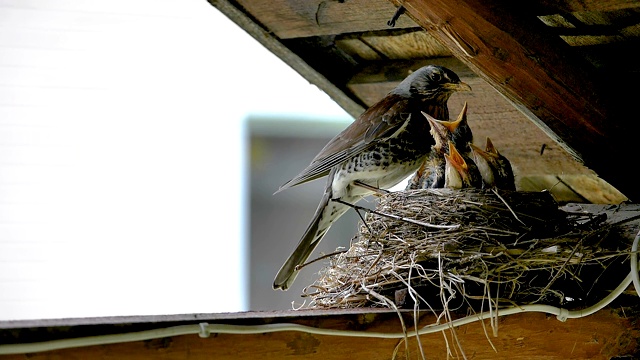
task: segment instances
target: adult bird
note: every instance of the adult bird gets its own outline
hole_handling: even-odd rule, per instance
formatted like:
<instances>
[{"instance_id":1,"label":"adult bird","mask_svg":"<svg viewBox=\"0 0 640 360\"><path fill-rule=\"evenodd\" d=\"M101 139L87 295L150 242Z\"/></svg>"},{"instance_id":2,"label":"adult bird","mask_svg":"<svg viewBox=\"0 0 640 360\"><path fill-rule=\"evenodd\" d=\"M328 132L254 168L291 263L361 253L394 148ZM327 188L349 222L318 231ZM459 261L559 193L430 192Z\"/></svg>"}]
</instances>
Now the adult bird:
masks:
<instances>
[{"instance_id":1,"label":"adult bird","mask_svg":"<svg viewBox=\"0 0 640 360\"><path fill-rule=\"evenodd\" d=\"M448 141L449 153L444 155L446 164L445 165L445 187L453 189L472 188L482 188L482 178L478 168L474 162L469 158L459 153L452 141Z\"/></svg>"},{"instance_id":2,"label":"adult bird","mask_svg":"<svg viewBox=\"0 0 640 360\"><path fill-rule=\"evenodd\" d=\"M493 144L489 137L487 137L485 149L483 150L475 145L471 144L472 155L482 177L485 189L493 187L506 190L516 190L514 173L510 162L506 157L500 154Z\"/></svg>"},{"instance_id":3,"label":"adult bird","mask_svg":"<svg viewBox=\"0 0 640 360\"><path fill-rule=\"evenodd\" d=\"M444 67L428 65L413 72L383 98L369 108L344 130L330 141L301 173L283 185L278 191L329 175L323 197L307 229L293 252L281 267L274 280L273 288L287 290L297 277L300 266L304 264L330 227L353 204L380 189L387 189L396 185L419 167L430 151L433 141L425 141L429 126L420 112L423 111L437 118L448 119L447 101L455 91L471 91L470 86L460 80L454 72Z\"/></svg>"},{"instance_id":4,"label":"adult bird","mask_svg":"<svg viewBox=\"0 0 640 360\"><path fill-rule=\"evenodd\" d=\"M422 112L422 114L427 120L430 126L430 134L435 143L427 158L409 181L405 190L415 189L444 188L446 164L444 155L449 153L449 148L448 143L450 140L457 149L461 148L465 150L465 157L470 151L469 143L473 141L473 136L466 117L467 109L466 101L463 108L455 121L450 121L438 120L426 113Z\"/></svg>"}]
</instances>

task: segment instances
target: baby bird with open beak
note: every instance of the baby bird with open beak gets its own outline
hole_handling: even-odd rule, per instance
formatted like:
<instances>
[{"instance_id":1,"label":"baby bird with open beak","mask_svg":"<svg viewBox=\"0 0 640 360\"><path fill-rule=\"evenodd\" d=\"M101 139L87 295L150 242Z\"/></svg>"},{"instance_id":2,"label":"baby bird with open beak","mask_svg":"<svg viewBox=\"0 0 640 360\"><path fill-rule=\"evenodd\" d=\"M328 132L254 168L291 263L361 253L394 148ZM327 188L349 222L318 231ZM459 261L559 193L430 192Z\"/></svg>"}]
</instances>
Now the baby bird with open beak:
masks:
<instances>
[{"instance_id":1,"label":"baby bird with open beak","mask_svg":"<svg viewBox=\"0 0 640 360\"><path fill-rule=\"evenodd\" d=\"M475 145L470 144L471 148L472 156L477 166L482 177L484 188L496 188L508 190L516 190L514 173L511 165L508 159L504 156L500 154L493 144L488 136L486 142L485 151Z\"/></svg>"},{"instance_id":2,"label":"baby bird with open beak","mask_svg":"<svg viewBox=\"0 0 640 360\"><path fill-rule=\"evenodd\" d=\"M457 149L463 149L462 155L468 157L470 153L470 148L468 144L473 141L473 136L466 117L467 109L466 101L463 108L455 121L445 121L437 119L424 112L421 114L428 120L430 127L430 134L435 142L428 157L418 170L409 181L405 190L416 189L443 188L445 185L445 159L444 155L450 153L448 143L450 140ZM472 161L467 158L467 162Z\"/></svg>"},{"instance_id":3,"label":"baby bird with open beak","mask_svg":"<svg viewBox=\"0 0 640 360\"><path fill-rule=\"evenodd\" d=\"M478 168L473 161L469 158L459 153L451 140L448 144L449 150L449 154L444 154L445 162L445 188L457 189L468 188L482 188L482 178Z\"/></svg>"}]
</instances>

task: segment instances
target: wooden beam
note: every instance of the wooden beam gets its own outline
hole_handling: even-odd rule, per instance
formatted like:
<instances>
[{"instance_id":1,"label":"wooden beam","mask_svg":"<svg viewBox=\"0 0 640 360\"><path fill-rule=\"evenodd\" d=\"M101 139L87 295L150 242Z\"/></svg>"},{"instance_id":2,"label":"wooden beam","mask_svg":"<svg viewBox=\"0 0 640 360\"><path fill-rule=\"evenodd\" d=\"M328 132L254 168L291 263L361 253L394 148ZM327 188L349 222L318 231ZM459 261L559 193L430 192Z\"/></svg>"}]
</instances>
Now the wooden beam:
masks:
<instances>
[{"instance_id":1,"label":"wooden beam","mask_svg":"<svg viewBox=\"0 0 640 360\"><path fill-rule=\"evenodd\" d=\"M250 17L227 0L207 0L211 4L253 37L260 43L296 71L307 80L311 83L317 86L326 93L340 106L347 112L354 117L358 116L364 111L363 107L348 96L334 84L308 64L296 54L283 45L270 31L266 30L256 23Z\"/></svg>"},{"instance_id":2,"label":"wooden beam","mask_svg":"<svg viewBox=\"0 0 640 360\"><path fill-rule=\"evenodd\" d=\"M239 7L247 13L259 23L281 39L366 32L389 29L387 22L393 15L396 9L386 0L313 1L309 0L292 1L288 0L237 0ZM634 0L565 0L561 1L543 0L540 6L536 5L537 15L541 15L581 11L607 11L638 7L640 4ZM398 20L394 28L399 29L419 27L410 18L402 16Z\"/></svg>"},{"instance_id":3,"label":"wooden beam","mask_svg":"<svg viewBox=\"0 0 640 360\"><path fill-rule=\"evenodd\" d=\"M453 339L451 330L419 336L422 346L431 358L445 358L447 353L446 337L452 352L460 354L460 349L475 359L557 359L578 358L601 359L637 355L640 350L636 340L640 334L634 323L635 317L626 318L621 311L605 309L595 314L581 319L570 319L565 322L558 321L555 317L539 313L524 313L500 317L496 336L492 335L488 318L485 323L475 322L456 328L457 341ZM109 343L96 346L83 346L33 353L27 352L0 356L2 360L33 359L170 359L274 359L291 358L328 360L349 358L360 359L391 359L395 347L399 348L398 359L406 358L404 344L397 339L319 335L302 331L265 332L253 334L212 333L209 337L200 337L198 333L175 335L124 342ZM326 311L322 310L290 311L277 314L270 312L254 312L230 314L220 317L215 314L184 315L169 321L160 317L139 317L133 322L125 322L120 319L92 319L82 321L66 320L48 321L45 328L33 323L28 327L6 326L0 321L0 337L3 345L93 336L104 334L119 334L178 326L197 326L201 323L242 325L249 329L255 325L292 323L323 329L352 330L371 332L402 333L398 315L388 310L356 309ZM409 358L420 358L416 339L409 340ZM418 319L418 324L425 327L436 319L423 312ZM404 318L409 327L413 324L412 312L404 312Z\"/></svg>"},{"instance_id":4,"label":"wooden beam","mask_svg":"<svg viewBox=\"0 0 640 360\"><path fill-rule=\"evenodd\" d=\"M544 10L540 13L535 14L538 15L542 15L556 13L583 12L588 12L611 11L634 8L640 7L640 3L636 0L540 0L537 5L539 9Z\"/></svg>"},{"instance_id":5,"label":"wooden beam","mask_svg":"<svg viewBox=\"0 0 640 360\"><path fill-rule=\"evenodd\" d=\"M622 120L613 118L612 104L616 90L611 88L597 76L595 69L584 59L573 54L569 46L556 36L546 36L546 28L542 22L524 8L504 1L458 0L407 0L402 2L409 16L449 48L455 56L466 64L508 99L524 114L577 159L583 162L629 198L640 197L640 189L625 171L627 165L624 158L615 155L620 153L635 154L631 141L619 142L630 132L623 128Z\"/></svg>"},{"instance_id":6,"label":"wooden beam","mask_svg":"<svg viewBox=\"0 0 640 360\"><path fill-rule=\"evenodd\" d=\"M299 1L281 0L238 0L239 5L278 37L282 39L364 32L389 29L387 23L397 10L386 0L317 1L303 0ZM406 17L400 17L395 24L396 29L419 28L412 20Z\"/></svg>"}]
</instances>

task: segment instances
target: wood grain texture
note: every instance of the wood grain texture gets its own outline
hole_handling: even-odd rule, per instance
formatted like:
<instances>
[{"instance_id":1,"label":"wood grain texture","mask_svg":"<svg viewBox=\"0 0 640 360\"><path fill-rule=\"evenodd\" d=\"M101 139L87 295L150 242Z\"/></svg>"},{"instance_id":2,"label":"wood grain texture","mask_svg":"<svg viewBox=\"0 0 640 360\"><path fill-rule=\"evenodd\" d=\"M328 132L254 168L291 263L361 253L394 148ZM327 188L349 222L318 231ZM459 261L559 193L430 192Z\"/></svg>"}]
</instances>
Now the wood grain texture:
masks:
<instances>
[{"instance_id":1,"label":"wood grain texture","mask_svg":"<svg viewBox=\"0 0 640 360\"><path fill-rule=\"evenodd\" d=\"M639 332L632 324L632 320L623 318L616 311L604 310L588 317L560 322L555 317L537 313L526 313L507 316L499 318L497 336L487 334L479 322L461 326L455 329L460 350L453 350L454 343L451 331L439 332L420 336L420 341L428 359L447 359L446 338L452 348L453 358L461 358L461 349L471 359L609 359L613 357L637 354ZM260 334L213 334L208 338L201 338L196 335L185 335L142 341L66 349L37 353L0 356L2 360L27 359L245 359L321 359L325 360L350 358L355 359L390 359L398 341L394 339L359 338L308 334L303 332L276 332ZM296 318L293 310L289 321L325 328L395 332L399 330L399 321L395 314L368 317L364 315L358 320L351 315L322 316L322 311L318 311L318 316ZM416 340L412 338L409 342L409 359L419 359L419 351ZM266 318L256 318L251 321L241 320L242 312L235 323L274 322ZM432 316L423 316L419 325L426 325L434 320ZM401 343L397 359L405 358L405 348ZM489 340L495 345L496 352L492 349ZM125 332L127 326L120 326ZM490 328L487 320L485 326Z\"/></svg>"},{"instance_id":2,"label":"wood grain texture","mask_svg":"<svg viewBox=\"0 0 640 360\"><path fill-rule=\"evenodd\" d=\"M582 11L587 12L610 11L635 8L640 7L640 3L634 0L563 0L559 1L555 0L543 0L538 2L540 6L539 9L544 9L547 13L572 12L578 12Z\"/></svg>"},{"instance_id":3,"label":"wood grain texture","mask_svg":"<svg viewBox=\"0 0 640 360\"><path fill-rule=\"evenodd\" d=\"M597 77L592 66L583 59L572 55L565 43L557 37L547 36L542 21L513 9L501 1L485 1L469 0L443 1L408 0L403 3L411 17L451 50L454 55L482 77L508 99L524 114L568 152L594 170L604 179L632 199L640 193L632 178L620 170L624 168L624 160L612 155L619 151L632 153L633 149L628 129L623 128L631 121L613 111L615 100L615 86L607 83Z\"/></svg>"},{"instance_id":4,"label":"wood grain texture","mask_svg":"<svg viewBox=\"0 0 640 360\"><path fill-rule=\"evenodd\" d=\"M281 39L327 35L334 35L344 33L363 32L389 29L387 23L392 17L397 9L386 0L351 0L347 1L315 0L296 1L292 0L241 0L237 2L264 26ZM411 19L402 15L396 22L395 29L418 27Z\"/></svg>"},{"instance_id":5,"label":"wood grain texture","mask_svg":"<svg viewBox=\"0 0 640 360\"><path fill-rule=\"evenodd\" d=\"M369 61L382 60L381 54L377 53L372 47L358 38L354 38L352 39L342 39L336 40L336 46L344 51L351 56L359 61Z\"/></svg>"},{"instance_id":6,"label":"wood grain texture","mask_svg":"<svg viewBox=\"0 0 640 360\"><path fill-rule=\"evenodd\" d=\"M364 32L388 29L387 21L393 16L396 9L385 0L351 0L347 1L313 0L294 1L290 0L241 0L237 3L254 17L266 28L282 39L290 38ZM610 0L606 1L590 0L567 0L565 1L542 1L537 8L541 15L568 12L609 11L639 7L637 0ZM396 23L395 28L412 28L417 27L416 23L406 16L401 16Z\"/></svg>"},{"instance_id":7,"label":"wood grain texture","mask_svg":"<svg viewBox=\"0 0 640 360\"><path fill-rule=\"evenodd\" d=\"M518 178L518 188L522 191L530 191L534 192L546 190L550 191L556 201L563 203L571 202L580 203L607 204L619 204L628 200L625 196L616 189L594 174L563 174L559 175L549 174L535 174L531 175L523 175Z\"/></svg>"},{"instance_id":8,"label":"wood grain texture","mask_svg":"<svg viewBox=\"0 0 640 360\"><path fill-rule=\"evenodd\" d=\"M433 58L451 56L450 51L429 34L423 31L418 31L396 36L362 36L361 40L373 48L379 53L383 55L385 59L402 59L400 60Z\"/></svg>"}]
</instances>

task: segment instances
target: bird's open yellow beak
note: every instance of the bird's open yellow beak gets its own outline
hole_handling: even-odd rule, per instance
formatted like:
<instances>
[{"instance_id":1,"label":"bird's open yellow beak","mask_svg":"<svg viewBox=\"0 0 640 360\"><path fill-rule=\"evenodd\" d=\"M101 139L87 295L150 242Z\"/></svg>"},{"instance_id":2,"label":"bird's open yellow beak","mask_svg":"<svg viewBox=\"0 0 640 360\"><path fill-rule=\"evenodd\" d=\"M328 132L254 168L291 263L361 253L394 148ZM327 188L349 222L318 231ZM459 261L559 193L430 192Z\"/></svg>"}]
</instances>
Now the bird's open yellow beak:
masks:
<instances>
[{"instance_id":1,"label":"bird's open yellow beak","mask_svg":"<svg viewBox=\"0 0 640 360\"><path fill-rule=\"evenodd\" d=\"M454 145L451 141L448 142L449 148L449 153L448 155L450 160L454 166L455 167L460 171L461 175L468 172L468 166L466 162L462 156L460 154Z\"/></svg>"},{"instance_id":2,"label":"bird's open yellow beak","mask_svg":"<svg viewBox=\"0 0 640 360\"><path fill-rule=\"evenodd\" d=\"M456 130L463 121L463 120L466 121L467 106L467 102L465 101L464 105L458 117L455 121L446 121L436 120L437 122L445 127L452 133Z\"/></svg>"}]
</instances>

